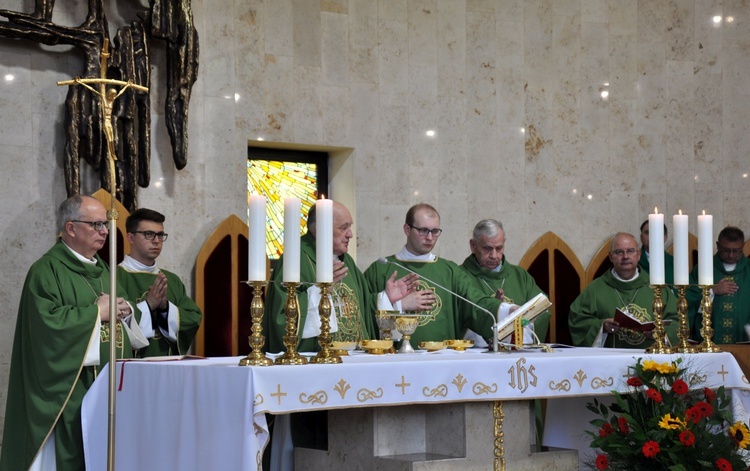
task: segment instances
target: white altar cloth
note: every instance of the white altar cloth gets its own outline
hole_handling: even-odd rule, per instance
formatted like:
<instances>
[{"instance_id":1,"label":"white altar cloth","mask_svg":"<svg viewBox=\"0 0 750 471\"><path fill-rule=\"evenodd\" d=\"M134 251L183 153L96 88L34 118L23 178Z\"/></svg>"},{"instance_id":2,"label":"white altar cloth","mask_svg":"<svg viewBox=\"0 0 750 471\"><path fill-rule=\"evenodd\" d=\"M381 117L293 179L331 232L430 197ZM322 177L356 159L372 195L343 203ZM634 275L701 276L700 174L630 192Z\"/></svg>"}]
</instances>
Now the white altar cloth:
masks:
<instances>
[{"instance_id":1,"label":"white altar cloth","mask_svg":"<svg viewBox=\"0 0 750 471\"><path fill-rule=\"evenodd\" d=\"M258 469L268 435L264 413L281 414L297 411L449 402L519 400L609 395L615 389L624 390L628 369L639 358L651 358L660 362L676 359L679 355L647 355L643 351L577 348L557 350L551 354L536 351L495 354L445 351L410 355L381 355L355 354L344 358L344 364L258 367L237 367L240 357L156 362L150 361L130 361L117 363L116 469L202 470L207 469L240 470ZM82 418L87 469L106 469L108 372L105 368L85 397ZM738 396L740 404L748 401L750 385L732 355L728 353L685 355L682 364L706 376L703 386L745 390Z\"/></svg>"}]
</instances>

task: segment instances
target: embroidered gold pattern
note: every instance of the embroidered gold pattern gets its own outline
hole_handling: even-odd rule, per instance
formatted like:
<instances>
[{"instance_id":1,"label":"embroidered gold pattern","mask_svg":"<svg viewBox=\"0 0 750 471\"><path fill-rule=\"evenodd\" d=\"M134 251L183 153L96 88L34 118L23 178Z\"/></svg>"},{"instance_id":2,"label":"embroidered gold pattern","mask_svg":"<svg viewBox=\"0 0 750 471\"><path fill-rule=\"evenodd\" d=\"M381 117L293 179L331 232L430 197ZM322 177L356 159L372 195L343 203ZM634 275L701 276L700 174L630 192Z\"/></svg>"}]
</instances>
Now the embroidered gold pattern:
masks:
<instances>
[{"instance_id":1,"label":"embroidered gold pattern","mask_svg":"<svg viewBox=\"0 0 750 471\"><path fill-rule=\"evenodd\" d=\"M587 376L583 370L579 370L576 374L573 379L577 381L579 388L583 386L583 382L587 379Z\"/></svg>"},{"instance_id":2,"label":"embroidered gold pattern","mask_svg":"<svg viewBox=\"0 0 750 471\"><path fill-rule=\"evenodd\" d=\"M447 397L448 389L446 385L442 384L433 389L426 387L422 388L422 392L425 397Z\"/></svg>"},{"instance_id":3,"label":"embroidered gold pattern","mask_svg":"<svg viewBox=\"0 0 750 471\"><path fill-rule=\"evenodd\" d=\"M600 389L606 387L611 387L614 383L613 377L609 377L608 379L598 377L594 377L591 381L591 387L594 389Z\"/></svg>"},{"instance_id":4,"label":"embroidered gold pattern","mask_svg":"<svg viewBox=\"0 0 750 471\"><path fill-rule=\"evenodd\" d=\"M316 392L309 396L307 394L303 393L300 394L299 397L300 402L304 404L320 405L324 405L327 403L328 397L326 393L322 390Z\"/></svg>"},{"instance_id":5,"label":"embroidered gold pattern","mask_svg":"<svg viewBox=\"0 0 750 471\"><path fill-rule=\"evenodd\" d=\"M434 321L442 309L443 303L442 299L439 294L435 287L430 286L427 282L422 279L419 279L417 288L416 289L417 291L426 289L433 291L435 298L435 303L433 309L426 314L430 314L420 318L419 326L422 326Z\"/></svg>"},{"instance_id":6,"label":"embroidered gold pattern","mask_svg":"<svg viewBox=\"0 0 750 471\"><path fill-rule=\"evenodd\" d=\"M332 308L335 312L338 325L338 331L333 333L333 340L338 341L354 341L358 342L364 338L363 330L362 317L360 312L358 299L355 291L345 283L340 282L333 285L331 295L333 303Z\"/></svg>"},{"instance_id":7,"label":"embroidered gold pattern","mask_svg":"<svg viewBox=\"0 0 750 471\"><path fill-rule=\"evenodd\" d=\"M341 398L345 400L345 398L347 391L352 387L343 379L341 379L333 389L339 393Z\"/></svg>"},{"instance_id":8,"label":"embroidered gold pattern","mask_svg":"<svg viewBox=\"0 0 750 471\"><path fill-rule=\"evenodd\" d=\"M733 327L733 319L731 318L724 318L722 323L722 327L729 328ZM724 303L724 310L727 311L731 311L733 307L732 303Z\"/></svg>"},{"instance_id":9,"label":"embroidered gold pattern","mask_svg":"<svg viewBox=\"0 0 750 471\"><path fill-rule=\"evenodd\" d=\"M380 398L383 396L383 389L379 388L375 391L363 388L358 391L357 395L357 399L361 404L369 400L372 400Z\"/></svg>"},{"instance_id":10,"label":"embroidered gold pattern","mask_svg":"<svg viewBox=\"0 0 750 471\"><path fill-rule=\"evenodd\" d=\"M459 393L461 393L463 388L468 382L461 374L458 374L453 380L452 382L456 387Z\"/></svg>"},{"instance_id":11,"label":"embroidered gold pattern","mask_svg":"<svg viewBox=\"0 0 750 471\"><path fill-rule=\"evenodd\" d=\"M263 404L264 402L264 398L262 394L258 394L255 396L254 405L254 406L258 406Z\"/></svg>"},{"instance_id":12,"label":"embroidered gold pattern","mask_svg":"<svg viewBox=\"0 0 750 471\"><path fill-rule=\"evenodd\" d=\"M620 340L630 345L638 345L644 342L647 339L643 333L634 331L629 329L621 329L614 335ZM643 308L631 302L631 303L621 309L640 321L644 322L653 321L652 315L651 315L646 308Z\"/></svg>"},{"instance_id":13,"label":"embroidered gold pattern","mask_svg":"<svg viewBox=\"0 0 750 471\"><path fill-rule=\"evenodd\" d=\"M703 384L707 382L707 375L702 375L695 373L691 373L688 375L689 379L689 384Z\"/></svg>"},{"instance_id":14,"label":"embroidered gold pattern","mask_svg":"<svg viewBox=\"0 0 750 471\"><path fill-rule=\"evenodd\" d=\"M535 368L532 364L528 369L525 365L527 361L525 357L521 357L516 362L515 366L511 367L508 371L510 375L510 380L508 384L512 388L516 388L521 392L525 392L530 385L536 388L538 377L534 374Z\"/></svg>"},{"instance_id":15,"label":"embroidered gold pattern","mask_svg":"<svg viewBox=\"0 0 750 471\"><path fill-rule=\"evenodd\" d=\"M401 379L401 383L398 383L394 386L401 388L402 396L403 394L404 396L406 387L411 386L411 383L409 383L405 381L405 378L402 374Z\"/></svg>"},{"instance_id":16,"label":"embroidered gold pattern","mask_svg":"<svg viewBox=\"0 0 750 471\"><path fill-rule=\"evenodd\" d=\"M473 393L478 396L484 394L490 394L494 393L498 391L498 387L496 383L492 383L492 385L488 385L482 382L478 382L473 385L472 390Z\"/></svg>"},{"instance_id":17,"label":"embroidered gold pattern","mask_svg":"<svg viewBox=\"0 0 750 471\"><path fill-rule=\"evenodd\" d=\"M281 385L277 383L277 388L276 392L270 394L272 398L273 397L277 397L278 405L281 405L282 397L287 396L287 393L281 391Z\"/></svg>"},{"instance_id":18,"label":"embroidered gold pattern","mask_svg":"<svg viewBox=\"0 0 750 471\"><path fill-rule=\"evenodd\" d=\"M565 379L566 380L563 380L559 383L555 383L554 381L550 381L549 384L550 389L560 391L566 391L564 392L570 391L571 387L571 384L569 380Z\"/></svg>"}]
</instances>

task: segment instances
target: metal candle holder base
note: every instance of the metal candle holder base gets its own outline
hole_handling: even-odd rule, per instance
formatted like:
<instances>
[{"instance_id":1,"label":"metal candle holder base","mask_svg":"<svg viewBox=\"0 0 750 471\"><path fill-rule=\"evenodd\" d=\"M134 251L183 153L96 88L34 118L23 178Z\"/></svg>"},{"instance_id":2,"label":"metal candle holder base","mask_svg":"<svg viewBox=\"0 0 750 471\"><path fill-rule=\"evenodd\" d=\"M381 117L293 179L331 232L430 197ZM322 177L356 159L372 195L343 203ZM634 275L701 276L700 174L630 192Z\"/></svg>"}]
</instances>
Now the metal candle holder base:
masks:
<instances>
[{"instance_id":1,"label":"metal candle holder base","mask_svg":"<svg viewBox=\"0 0 750 471\"><path fill-rule=\"evenodd\" d=\"M251 350L249 354L239 362L239 366L271 366L273 363L262 351L265 339L262 333L262 318L264 310L264 305L262 295L262 291L268 282L265 281L248 281L247 284L252 287L253 293L251 304L251 334L248 339Z\"/></svg>"},{"instance_id":2,"label":"metal candle holder base","mask_svg":"<svg viewBox=\"0 0 750 471\"><path fill-rule=\"evenodd\" d=\"M654 292L653 311L655 327L652 333L654 342L651 347L647 348L645 352L652 354L660 354L671 353L671 349L665 345L664 341L665 333L662 317L664 306L662 298L662 291L665 285L651 285Z\"/></svg>"},{"instance_id":3,"label":"metal candle holder base","mask_svg":"<svg viewBox=\"0 0 750 471\"><path fill-rule=\"evenodd\" d=\"M332 339L330 332L330 327L331 303L329 299L329 292L333 283L318 283L317 285L321 291L321 298L319 306L319 311L321 323L321 332L318 337L318 341L320 345L321 349L316 356L310 359L310 363L317 364L333 364L342 363L341 357L337 355L335 351L331 349Z\"/></svg>"},{"instance_id":4,"label":"metal candle holder base","mask_svg":"<svg viewBox=\"0 0 750 471\"><path fill-rule=\"evenodd\" d=\"M283 342L286 349L283 355L274 360L276 365L300 365L308 363L307 359L301 356L297 351L298 336L297 333L297 327L299 316L299 309L296 294L296 290L299 283L294 283L290 282L283 285L287 288L287 301L285 307L285 318L286 322L285 326L286 330Z\"/></svg>"},{"instance_id":5,"label":"metal candle holder base","mask_svg":"<svg viewBox=\"0 0 750 471\"><path fill-rule=\"evenodd\" d=\"M687 285L675 285L678 292L677 306L677 310L679 322L678 331L679 342L677 346L673 348L673 353L696 353L696 348L688 343L688 339L690 335L690 329L688 323L688 305L685 296Z\"/></svg>"},{"instance_id":6,"label":"metal candle holder base","mask_svg":"<svg viewBox=\"0 0 750 471\"><path fill-rule=\"evenodd\" d=\"M713 333L712 322L711 318L712 314L712 303L709 291L711 287L710 285L701 285L702 295L701 308L702 306L702 318L701 335L703 338L703 342L698 346L697 351L707 353L721 352L722 350L712 342Z\"/></svg>"}]
</instances>

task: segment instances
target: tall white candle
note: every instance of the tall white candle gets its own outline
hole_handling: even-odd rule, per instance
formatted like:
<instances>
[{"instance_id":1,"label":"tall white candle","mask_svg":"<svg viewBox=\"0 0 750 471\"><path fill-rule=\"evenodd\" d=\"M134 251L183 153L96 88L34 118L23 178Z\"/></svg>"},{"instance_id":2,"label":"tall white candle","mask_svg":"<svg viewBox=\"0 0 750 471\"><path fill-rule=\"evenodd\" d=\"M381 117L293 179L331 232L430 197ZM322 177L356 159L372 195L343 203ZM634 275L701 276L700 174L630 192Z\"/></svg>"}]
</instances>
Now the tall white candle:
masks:
<instances>
[{"instance_id":1,"label":"tall white candle","mask_svg":"<svg viewBox=\"0 0 750 471\"><path fill-rule=\"evenodd\" d=\"M321 199L316 202L316 277L318 283L331 283L333 280L333 205L331 200Z\"/></svg>"},{"instance_id":2,"label":"tall white candle","mask_svg":"<svg viewBox=\"0 0 750 471\"><path fill-rule=\"evenodd\" d=\"M651 285L665 285L664 243L664 215L658 213L657 207L654 214L649 214L648 218L649 224L649 274Z\"/></svg>"},{"instance_id":3,"label":"tall white candle","mask_svg":"<svg viewBox=\"0 0 750 471\"><path fill-rule=\"evenodd\" d=\"M689 285L689 258L688 235L688 216L682 214L681 209L679 214L673 216L673 238L674 242L673 246L674 264L674 281L675 285Z\"/></svg>"},{"instance_id":4,"label":"tall white candle","mask_svg":"<svg viewBox=\"0 0 750 471\"><path fill-rule=\"evenodd\" d=\"M251 195L249 202L249 226L248 249L248 281L266 281L266 197L259 195Z\"/></svg>"},{"instance_id":5,"label":"tall white candle","mask_svg":"<svg viewBox=\"0 0 750 471\"><path fill-rule=\"evenodd\" d=\"M301 255L300 242L300 231L301 203L300 199L291 197L284 200L284 236L283 271L283 282L292 283L296 283L300 282L300 259Z\"/></svg>"},{"instance_id":6,"label":"tall white candle","mask_svg":"<svg viewBox=\"0 0 750 471\"><path fill-rule=\"evenodd\" d=\"M713 276L713 221L711 215L706 215L704 210L702 215L698 215L698 281L699 285L713 285L714 281Z\"/></svg>"}]
</instances>

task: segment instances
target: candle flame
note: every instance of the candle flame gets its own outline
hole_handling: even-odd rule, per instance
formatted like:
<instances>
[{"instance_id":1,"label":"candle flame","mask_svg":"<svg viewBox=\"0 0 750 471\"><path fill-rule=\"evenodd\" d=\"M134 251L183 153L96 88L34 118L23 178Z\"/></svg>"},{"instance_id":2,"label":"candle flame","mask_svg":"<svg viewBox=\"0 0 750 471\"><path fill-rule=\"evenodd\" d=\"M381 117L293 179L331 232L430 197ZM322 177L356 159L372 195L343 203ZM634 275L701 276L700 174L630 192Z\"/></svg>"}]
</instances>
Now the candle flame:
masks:
<instances>
[{"instance_id":1,"label":"candle flame","mask_svg":"<svg viewBox=\"0 0 750 471\"><path fill-rule=\"evenodd\" d=\"M655 206L654 213L655 214L659 214L658 212L658 208L656 207Z\"/></svg>"},{"instance_id":2,"label":"candle flame","mask_svg":"<svg viewBox=\"0 0 750 471\"><path fill-rule=\"evenodd\" d=\"M702 212L703 215L705 216L706 215L705 208Z\"/></svg>"},{"instance_id":3,"label":"candle flame","mask_svg":"<svg viewBox=\"0 0 750 471\"><path fill-rule=\"evenodd\" d=\"M679 215L682 215L682 211L680 208L679 213Z\"/></svg>"},{"instance_id":4,"label":"candle flame","mask_svg":"<svg viewBox=\"0 0 750 471\"><path fill-rule=\"evenodd\" d=\"M321 198L319 199L324 200L326 199L326 198L325 194L321 194Z\"/></svg>"}]
</instances>

